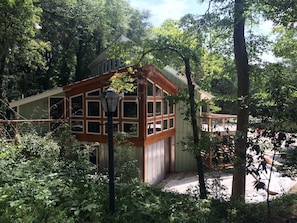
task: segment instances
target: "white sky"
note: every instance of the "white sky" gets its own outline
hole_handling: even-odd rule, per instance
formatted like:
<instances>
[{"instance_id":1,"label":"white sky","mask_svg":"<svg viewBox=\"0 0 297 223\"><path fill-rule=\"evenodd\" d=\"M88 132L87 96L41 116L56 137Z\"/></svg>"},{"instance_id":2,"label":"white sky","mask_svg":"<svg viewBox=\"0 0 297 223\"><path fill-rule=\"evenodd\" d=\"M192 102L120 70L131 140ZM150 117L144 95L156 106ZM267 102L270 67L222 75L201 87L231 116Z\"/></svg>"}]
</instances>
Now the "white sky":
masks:
<instances>
[{"instance_id":1,"label":"white sky","mask_svg":"<svg viewBox=\"0 0 297 223\"><path fill-rule=\"evenodd\" d=\"M151 15L150 22L156 27L160 26L164 21L169 18L177 20L183 16L189 13L196 15L201 15L205 13L208 7L208 1L205 3L199 3L199 0L128 0L129 3L135 8L142 10L146 10L150 11ZM272 22L266 21L258 27L257 31L266 35L271 35L272 26ZM263 59L267 61L271 61L276 59L271 55L271 51L263 54ZM274 36L269 36L272 38Z\"/></svg>"},{"instance_id":2,"label":"white sky","mask_svg":"<svg viewBox=\"0 0 297 223\"><path fill-rule=\"evenodd\" d=\"M138 9L142 9L149 10L151 14L151 22L152 22L154 26L160 26L164 20L168 19L169 18L177 20L181 18L183 16L189 13L194 14L204 14L207 8L207 4L202 4L197 2L199 1L195 0L128 0L129 3L134 7Z\"/></svg>"}]
</instances>

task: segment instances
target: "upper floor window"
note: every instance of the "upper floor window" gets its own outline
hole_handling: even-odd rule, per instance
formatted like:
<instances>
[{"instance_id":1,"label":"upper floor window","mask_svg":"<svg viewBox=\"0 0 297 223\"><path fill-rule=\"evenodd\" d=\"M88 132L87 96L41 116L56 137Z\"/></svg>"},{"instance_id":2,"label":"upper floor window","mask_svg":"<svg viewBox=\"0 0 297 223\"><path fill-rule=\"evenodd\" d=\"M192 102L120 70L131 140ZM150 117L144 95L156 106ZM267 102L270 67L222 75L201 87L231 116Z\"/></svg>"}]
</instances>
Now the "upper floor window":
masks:
<instances>
[{"instance_id":1,"label":"upper floor window","mask_svg":"<svg viewBox=\"0 0 297 223\"><path fill-rule=\"evenodd\" d=\"M87 124L87 133L94 134L100 134L101 131L100 130L101 127L100 122L94 121L88 121Z\"/></svg>"},{"instance_id":2,"label":"upper floor window","mask_svg":"<svg viewBox=\"0 0 297 223\"><path fill-rule=\"evenodd\" d=\"M87 116L90 117L99 117L100 115L100 102L98 101L87 101Z\"/></svg>"},{"instance_id":3,"label":"upper floor window","mask_svg":"<svg viewBox=\"0 0 297 223\"><path fill-rule=\"evenodd\" d=\"M119 123L117 122L113 122L112 131L114 132L118 132L119 130ZM104 134L108 135L106 134L108 134L108 130L109 126L108 127L108 122L105 122L104 125Z\"/></svg>"},{"instance_id":4,"label":"upper floor window","mask_svg":"<svg viewBox=\"0 0 297 223\"><path fill-rule=\"evenodd\" d=\"M156 86L155 88L156 94L154 95L158 96L162 96L162 89L160 87Z\"/></svg>"},{"instance_id":5,"label":"upper floor window","mask_svg":"<svg viewBox=\"0 0 297 223\"><path fill-rule=\"evenodd\" d=\"M148 81L147 84L147 96L154 96L154 84L152 82Z\"/></svg>"},{"instance_id":6,"label":"upper floor window","mask_svg":"<svg viewBox=\"0 0 297 223\"><path fill-rule=\"evenodd\" d=\"M100 90L95 90L93 91L87 92L87 97L94 97L98 98L100 94Z\"/></svg>"},{"instance_id":7,"label":"upper floor window","mask_svg":"<svg viewBox=\"0 0 297 223\"><path fill-rule=\"evenodd\" d=\"M154 115L154 102L147 102L147 117L153 117Z\"/></svg>"},{"instance_id":8,"label":"upper floor window","mask_svg":"<svg viewBox=\"0 0 297 223\"><path fill-rule=\"evenodd\" d=\"M158 121L156 121L155 126L156 132L161 132L162 130L162 121L160 120Z\"/></svg>"},{"instance_id":9,"label":"upper floor window","mask_svg":"<svg viewBox=\"0 0 297 223\"><path fill-rule=\"evenodd\" d=\"M60 119L64 117L64 98L62 97L54 97L50 98L50 118L53 119Z\"/></svg>"},{"instance_id":10,"label":"upper floor window","mask_svg":"<svg viewBox=\"0 0 297 223\"><path fill-rule=\"evenodd\" d=\"M171 100L171 102L169 102L169 110L170 114L174 114L174 104Z\"/></svg>"},{"instance_id":11,"label":"upper floor window","mask_svg":"<svg viewBox=\"0 0 297 223\"><path fill-rule=\"evenodd\" d=\"M162 105L161 101L156 101L156 116L160 116L161 115Z\"/></svg>"},{"instance_id":12,"label":"upper floor window","mask_svg":"<svg viewBox=\"0 0 297 223\"><path fill-rule=\"evenodd\" d=\"M79 96L75 96L70 98L71 108L71 116L83 116L83 95L77 95Z\"/></svg>"},{"instance_id":13,"label":"upper floor window","mask_svg":"<svg viewBox=\"0 0 297 223\"><path fill-rule=\"evenodd\" d=\"M124 96L137 96L138 94L137 89L138 91L137 82L136 80L133 84L135 88L133 92L124 92Z\"/></svg>"},{"instance_id":14,"label":"upper floor window","mask_svg":"<svg viewBox=\"0 0 297 223\"><path fill-rule=\"evenodd\" d=\"M136 123L130 123L124 122L123 125L123 131L127 133L129 133L130 136L137 136L138 134L138 124Z\"/></svg>"},{"instance_id":15,"label":"upper floor window","mask_svg":"<svg viewBox=\"0 0 297 223\"><path fill-rule=\"evenodd\" d=\"M150 135L154 133L154 122L149 122L147 125L147 135Z\"/></svg>"},{"instance_id":16,"label":"upper floor window","mask_svg":"<svg viewBox=\"0 0 297 223\"><path fill-rule=\"evenodd\" d=\"M72 132L83 133L83 121L81 120L72 120L71 123L71 130Z\"/></svg>"},{"instance_id":17,"label":"upper floor window","mask_svg":"<svg viewBox=\"0 0 297 223\"><path fill-rule=\"evenodd\" d=\"M123 104L123 117L126 118L137 118L138 116L138 106L136 101L124 101Z\"/></svg>"}]
</instances>

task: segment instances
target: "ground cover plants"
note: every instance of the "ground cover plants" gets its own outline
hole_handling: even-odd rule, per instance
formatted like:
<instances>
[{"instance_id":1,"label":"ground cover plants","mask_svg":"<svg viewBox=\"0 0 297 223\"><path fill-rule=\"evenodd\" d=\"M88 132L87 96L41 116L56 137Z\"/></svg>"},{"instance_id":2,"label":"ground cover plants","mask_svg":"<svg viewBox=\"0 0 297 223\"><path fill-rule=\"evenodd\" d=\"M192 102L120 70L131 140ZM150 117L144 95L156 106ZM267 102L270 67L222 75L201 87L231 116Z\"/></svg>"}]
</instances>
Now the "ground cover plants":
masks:
<instances>
[{"instance_id":1,"label":"ground cover plants","mask_svg":"<svg viewBox=\"0 0 297 223\"><path fill-rule=\"evenodd\" d=\"M239 202L208 199L200 199L196 196L165 192L160 188L146 185L135 178L128 181L119 178L127 178L122 170L116 180L116 214L110 215L108 208L108 179L103 175L96 172L96 166L87 160L89 153L92 148L78 144L75 139L66 133L62 133L60 140L48 136L40 137L33 134L19 137L13 143L0 140L0 222L9 222L33 223L45 222L49 223L58 222L64 222L69 223L80 222L118 222L122 223L135 222L151 223L184 222L210 223L215 222L268 222L266 214L266 205L262 203L256 204L244 204ZM270 205L272 214L269 219L275 221L290 216L291 219L296 213L297 207L296 194L291 194L275 200Z\"/></svg>"}]
</instances>

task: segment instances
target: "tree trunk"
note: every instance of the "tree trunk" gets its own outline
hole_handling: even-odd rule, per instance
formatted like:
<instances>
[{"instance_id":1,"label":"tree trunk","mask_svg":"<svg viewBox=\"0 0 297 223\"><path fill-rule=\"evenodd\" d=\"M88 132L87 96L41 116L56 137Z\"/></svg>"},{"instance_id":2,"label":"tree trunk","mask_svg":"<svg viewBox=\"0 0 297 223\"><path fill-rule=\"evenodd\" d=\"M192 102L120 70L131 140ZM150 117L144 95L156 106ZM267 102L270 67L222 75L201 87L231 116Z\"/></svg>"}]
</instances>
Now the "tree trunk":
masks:
<instances>
[{"instance_id":1,"label":"tree trunk","mask_svg":"<svg viewBox=\"0 0 297 223\"><path fill-rule=\"evenodd\" d=\"M197 114L196 110L194 94L194 86L192 82L189 58L188 57L184 57L185 67L185 71L187 79L188 85L189 99L190 107L191 125L192 123L193 133L194 145L198 147L199 141L199 132L197 120L196 115ZM205 199L207 197L206 192L206 187L205 183L203 166L201 154L199 153L195 158L197 162L197 167L199 184L200 196L201 199Z\"/></svg>"},{"instance_id":2,"label":"tree trunk","mask_svg":"<svg viewBox=\"0 0 297 223\"><path fill-rule=\"evenodd\" d=\"M6 90L3 82L4 82L5 63L6 58L5 55L3 55L0 60L0 119L6 119L7 113L8 103L7 99Z\"/></svg>"},{"instance_id":3,"label":"tree trunk","mask_svg":"<svg viewBox=\"0 0 297 223\"><path fill-rule=\"evenodd\" d=\"M234 46L235 60L237 72L238 81L237 100L238 100L237 105L238 114L237 115L237 129L235 141L235 154L234 169L232 187L232 198L239 199L244 201L245 195L246 171L246 148L247 138L248 120L249 110L248 106L249 98L249 81L248 62L248 58L246 48L244 33L244 26L245 22L244 15L246 0L235 0L234 17L234 31L233 35L234 41Z\"/></svg>"}]
</instances>

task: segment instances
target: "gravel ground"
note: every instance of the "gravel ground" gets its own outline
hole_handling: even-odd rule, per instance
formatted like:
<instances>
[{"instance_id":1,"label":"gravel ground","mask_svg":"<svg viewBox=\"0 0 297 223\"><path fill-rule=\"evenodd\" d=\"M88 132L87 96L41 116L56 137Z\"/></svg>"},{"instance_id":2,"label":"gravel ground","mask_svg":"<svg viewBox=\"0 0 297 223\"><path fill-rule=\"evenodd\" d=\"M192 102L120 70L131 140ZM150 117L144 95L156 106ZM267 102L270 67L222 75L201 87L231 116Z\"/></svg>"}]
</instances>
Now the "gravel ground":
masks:
<instances>
[{"instance_id":1,"label":"gravel ground","mask_svg":"<svg viewBox=\"0 0 297 223\"><path fill-rule=\"evenodd\" d=\"M179 173L173 174L166 179L161 183L162 186L165 191L169 191L181 193L195 193L195 191L198 191L198 176L193 171L188 173ZM209 190L212 197L229 199L231 194L232 184L232 175L231 171L213 171L205 174L205 178L208 186L209 184L210 186ZM270 199L273 199L283 194L295 191L297 187L297 183L296 179L292 179L288 177L283 177L278 173L273 171L271 176L271 180L269 190L273 195L269 195ZM254 187L255 179L252 175L246 175L246 202L250 203L257 202L261 202L266 201L267 197L267 192L263 189L256 190ZM261 181L267 185L270 172L269 171L266 173L261 175Z\"/></svg>"}]
</instances>

